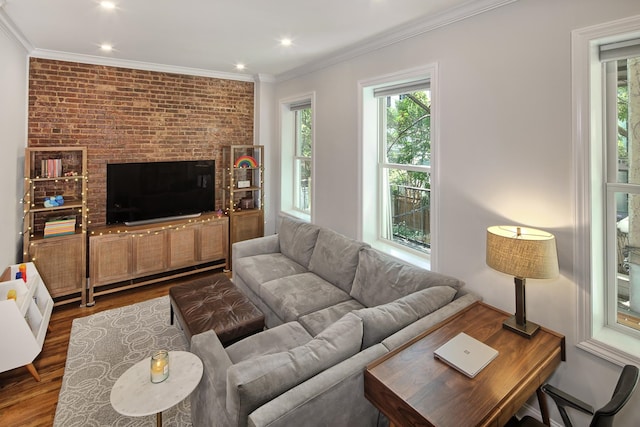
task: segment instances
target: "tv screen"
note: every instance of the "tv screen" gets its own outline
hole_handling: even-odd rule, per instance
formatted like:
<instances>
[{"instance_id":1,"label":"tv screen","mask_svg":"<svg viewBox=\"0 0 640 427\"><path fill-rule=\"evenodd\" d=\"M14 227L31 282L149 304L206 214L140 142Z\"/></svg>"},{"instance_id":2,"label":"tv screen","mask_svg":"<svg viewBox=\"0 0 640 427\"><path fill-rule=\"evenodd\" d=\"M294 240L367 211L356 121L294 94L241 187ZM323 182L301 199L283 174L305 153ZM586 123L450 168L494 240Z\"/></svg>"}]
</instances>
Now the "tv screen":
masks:
<instances>
[{"instance_id":1,"label":"tv screen","mask_svg":"<svg viewBox=\"0 0 640 427\"><path fill-rule=\"evenodd\" d=\"M215 206L215 160L199 160L197 161L176 161L133 163L115 163L107 164L107 195L106 218L107 224L124 223L128 225L172 219L177 217L196 216L202 213L213 211Z\"/></svg>"}]
</instances>

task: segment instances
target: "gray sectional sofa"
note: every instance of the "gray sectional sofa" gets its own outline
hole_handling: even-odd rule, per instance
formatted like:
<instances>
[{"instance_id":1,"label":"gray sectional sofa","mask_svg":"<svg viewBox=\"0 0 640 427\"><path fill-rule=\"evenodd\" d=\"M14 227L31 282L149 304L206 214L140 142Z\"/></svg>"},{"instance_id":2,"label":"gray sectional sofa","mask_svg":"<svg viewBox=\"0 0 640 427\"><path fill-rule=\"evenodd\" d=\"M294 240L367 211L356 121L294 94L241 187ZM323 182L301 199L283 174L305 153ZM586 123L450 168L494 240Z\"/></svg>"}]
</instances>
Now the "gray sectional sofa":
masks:
<instances>
[{"instance_id":1,"label":"gray sectional sofa","mask_svg":"<svg viewBox=\"0 0 640 427\"><path fill-rule=\"evenodd\" d=\"M465 291L460 280L405 264L364 244L322 227L284 218L277 234L234 244L232 248L233 281L265 314L267 329L225 348L212 330L192 337L191 350L203 360L204 377L190 398L193 427L221 426L374 426L387 424L386 418L364 397L363 372L366 365L479 299L476 295Z\"/></svg>"}]
</instances>

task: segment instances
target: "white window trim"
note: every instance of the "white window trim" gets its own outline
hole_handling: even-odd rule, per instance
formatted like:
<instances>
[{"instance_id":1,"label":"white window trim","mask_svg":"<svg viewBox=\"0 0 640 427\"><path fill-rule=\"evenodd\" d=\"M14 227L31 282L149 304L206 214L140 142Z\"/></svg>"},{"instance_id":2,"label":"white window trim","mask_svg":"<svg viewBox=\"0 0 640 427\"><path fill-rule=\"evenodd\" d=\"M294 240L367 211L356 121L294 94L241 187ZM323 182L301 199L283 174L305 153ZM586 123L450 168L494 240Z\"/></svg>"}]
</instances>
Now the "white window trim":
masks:
<instances>
[{"instance_id":1,"label":"white window trim","mask_svg":"<svg viewBox=\"0 0 640 427\"><path fill-rule=\"evenodd\" d=\"M397 258L417 266L428 269L436 269L438 241L439 208L438 173L439 136L438 132L439 106L437 90L437 63L435 63L385 75L358 81L358 172L357 176L358 200L358 239L367 242L376 248ZM431 208L430 216L431 226L431 254L427 255L380 238L380 232L376 226L376 236L367 230L365 219L371 220L372 216L376 225L380 223L379 218L380 214L377 199L368 195L371 186L367 186L369 177L377 175L378 161L378 153L364 148L373 137L377 142L378 130L375 126L365 126L365 122L369 121L371 117L377 117L378 103L372 94L375 88L388 85L392 83L400 83L423 79L429 75L432 104L431 115Z\"/></svg>"},{"instance_id":2,"label":"white window trim","mask_svg":"<svg viewBox=\"0 0 640 427\"><path fill-rule=\"evenodd\" d=\"M279 104L280 108L279 127L280 134L278 139L280 143L281 162L280 193L281 197L280 208L280 212L288 216L308 222L311 222L315 215L315 196L314 186L316 181L315 176L316 166L315 168L316 132L316 119L315 115L316 95L315 91L279 100ZM295 137L292 127L288 126L289 121L285 124L285 118L293 113L290 109L291 105L299 104L308 100L311 104L312 136L312 147L311 162L312 166L311 175L311 183L310 196L311 210L310 214L303 212L298 209L294 208L293 197L294 186L292 184L295 174L293 170L293 160L295 156L295 145L293 141Z\"/></svg>"},{"instance_id":3,"label":"white window trim","mask_svg":"<svg viewBox=\"0 0 640 427\"><path fill-rule=\"evenodd\" d=\"M606 290L602 283L591 283L595 271L602 278L602 266L591 264L591 249L593 240L602 238L591 234L592 220L602 223L601 212L597 212L592 209L591 185L604 182L592 177L592 171L602 169L599 165L594 169L592 157L593 150L602 150L602 104L601 100L602 68L598 56L598 45L640 36L640 15L612 22L572 31L572 135L574 166L575 208L574 277L577 287L577 333L578 347L599 357L620 365L631 363L640 365L640 340L636 339L607 326L606 312L605 308Z\"/></svg>"}]
</instances>

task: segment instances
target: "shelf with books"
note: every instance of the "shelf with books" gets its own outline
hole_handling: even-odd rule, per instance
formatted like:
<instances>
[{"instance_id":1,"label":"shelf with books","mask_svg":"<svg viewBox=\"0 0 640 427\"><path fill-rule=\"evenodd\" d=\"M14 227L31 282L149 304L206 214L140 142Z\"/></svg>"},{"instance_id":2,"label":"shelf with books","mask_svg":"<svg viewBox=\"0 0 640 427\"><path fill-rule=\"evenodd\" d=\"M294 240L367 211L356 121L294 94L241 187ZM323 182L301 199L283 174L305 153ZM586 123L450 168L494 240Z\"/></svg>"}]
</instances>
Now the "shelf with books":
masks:
<instances>
[{"instance_id":1,"label":"shelf with books","mask_svg":"<svg viewBox=\"0 0 640 427\"><path fill-rule=\"evenodd\" d=\"M28 147L25 152L25 159L23 247L23 261L33 261L40 271L52 297L59 303L81 301L82 305L86 304L86 242L87 210L86 202L87 186L87 159L85 147ZM61 250L67 255L63 258L57 255ZM73 241L68 240L70 235L77 235ZM63 241L57 240L67 238Z\"/></svg>"}]
</instances>

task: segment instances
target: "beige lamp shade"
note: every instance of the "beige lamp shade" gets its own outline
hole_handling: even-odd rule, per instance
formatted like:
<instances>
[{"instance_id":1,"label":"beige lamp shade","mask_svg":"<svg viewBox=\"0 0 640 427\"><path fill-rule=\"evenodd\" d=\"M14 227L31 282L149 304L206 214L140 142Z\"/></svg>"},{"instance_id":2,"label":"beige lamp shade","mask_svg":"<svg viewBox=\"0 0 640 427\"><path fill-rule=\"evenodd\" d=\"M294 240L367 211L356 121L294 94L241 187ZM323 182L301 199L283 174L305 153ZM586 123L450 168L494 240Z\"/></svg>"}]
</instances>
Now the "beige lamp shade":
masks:
<instances>
[{"instance_id":1,"label":"beige lamp shade","mask_svg":"<svg viewBox=\"0 0 640 427\"><path fill-rule=\"evenodd\" d=\"M486 260L487 265L496 270L520 278L547 279L558 277L559 272L555 237L550 233L536 229L514 226L492 226L487 229Z\"/></svg>"}]
</instances>

